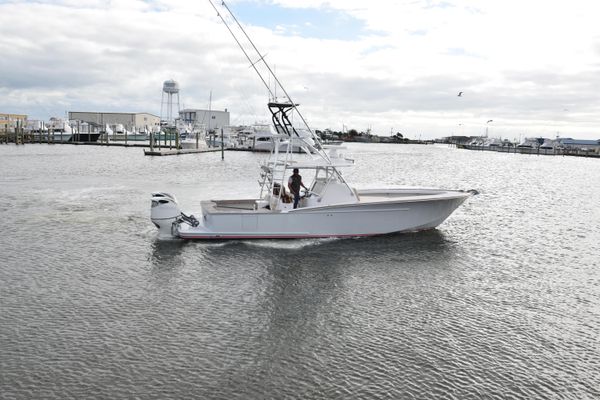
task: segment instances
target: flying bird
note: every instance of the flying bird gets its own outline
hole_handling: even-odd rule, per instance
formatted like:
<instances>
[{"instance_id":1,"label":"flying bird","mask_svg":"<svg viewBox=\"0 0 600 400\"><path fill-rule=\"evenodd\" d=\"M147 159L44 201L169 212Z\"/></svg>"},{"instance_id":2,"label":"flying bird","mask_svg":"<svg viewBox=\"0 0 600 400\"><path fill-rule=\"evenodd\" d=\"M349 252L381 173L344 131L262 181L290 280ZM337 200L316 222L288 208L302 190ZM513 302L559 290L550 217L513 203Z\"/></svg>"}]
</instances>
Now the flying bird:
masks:
<instances>
[{"instance_id":1,"label":"flying bird","mask_svg":"<svg viewBox=\"0 0 600 400\"><path fill-rule=\"evenodd\" d=\"M458 93L458 97L462 97L463 92L462 91Z\"/></svg>"}]
</instances>

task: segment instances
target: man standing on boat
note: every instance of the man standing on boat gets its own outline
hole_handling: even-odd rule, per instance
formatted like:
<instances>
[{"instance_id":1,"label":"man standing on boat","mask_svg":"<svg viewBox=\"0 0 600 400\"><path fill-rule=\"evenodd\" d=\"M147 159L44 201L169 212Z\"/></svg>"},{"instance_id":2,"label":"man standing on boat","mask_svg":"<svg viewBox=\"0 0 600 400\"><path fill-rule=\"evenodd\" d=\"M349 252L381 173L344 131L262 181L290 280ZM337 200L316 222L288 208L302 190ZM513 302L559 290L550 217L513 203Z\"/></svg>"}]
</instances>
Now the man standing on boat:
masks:
<instances>
[{"instance_id":1,"label":"man standing on boat","mask_svg":"<svg viewBox=\"0 0 600 400\"><path fill-rule=\"evenodd\" d=\"M301 175L299 175L299 169L294 167L293 171L293 175L291 175L288 181L288 187L290 191L294 197L294 203L293 208L296 209L300 198L300 188L302 187L307 190L306 186L303 184Z\"/></svg>"}]
</instances>

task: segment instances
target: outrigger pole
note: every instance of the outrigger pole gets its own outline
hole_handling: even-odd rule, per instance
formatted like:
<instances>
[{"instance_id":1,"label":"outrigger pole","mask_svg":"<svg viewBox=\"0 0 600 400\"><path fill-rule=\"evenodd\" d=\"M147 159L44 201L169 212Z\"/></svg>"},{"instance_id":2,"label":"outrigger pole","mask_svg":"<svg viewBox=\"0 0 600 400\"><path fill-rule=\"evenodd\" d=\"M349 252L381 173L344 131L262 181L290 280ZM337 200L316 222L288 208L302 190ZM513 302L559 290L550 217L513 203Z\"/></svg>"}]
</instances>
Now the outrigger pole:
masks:
<instances>
[{"instance_id":1,"label":"outrigger pole","mask_svg":"<svg viewBox=\"0 0 600 400\"><path fill-rule=\"evenodd\" d=\"M289 101L292 107L298 114L307 128L308 128L312 135L313 132L308 124L298 109L296 103L292 100L290 96L275 74L257 48L249 36L243 28L235 16L224 1L222 1L222 4L227 10L240 29L244 34L252 46L256 53L260 56L260 60L256 62L262 61L276 82L282 90Z\"/></svg>"},{"instance_id":2,"label":"outrigger pole","mask_svg":"<svg viewBox=\"0 0 600 400\"><path fill-rule=\"evenodd\" d=\"M245 49L239 41L236 36L231 29L228 24L219 11L214 5L212 0L208 0L211 5L214 9L219 17L222 21L242 51L261 80L269 92L271 96L275 96L274 95L269 86L265 81L262 75L255 66L258 62L253 62L249 55L247 53ZM223 1L222 3L227 9L229 13L233 16L230 11L227 7ZM263 57L260 58L264 61ZM254 49L256 49L253 44Z\"/></svg>"},{"instance_id":3,"label":"outrigger pole","mask_svg":"<svg viewBox=\"0 0 600 400\"><path fill-rule=\"evenodd\" d=\"M259 77L267 89L271 96L276 101L269 104L270 106L272 105L277 106L284 115L282 104L277 104L275 95L256 66L257 63L262 62L268 70L270 74L281 89L290 103L284 108L291 108L297 112L303 123L311 134L313 138L317 138L317 143L321 143L319 139L312 130L303 116L297 107L297 105L291 98L291 97L279 80L265 59L241 25L235 16L224 1L221 1L221 5L226 9L250 43L252 47L259 57L254 63L222 15L214 4L212 0L208 0L214 9L219 17L225 25ZM319 149L319 151L324 158L328 161L330 161L329 157L326 152ZM292 132L303 141L295 130L292 125ZM291 132L287 134L291 136Z\"/></svg>"}]
</instances>

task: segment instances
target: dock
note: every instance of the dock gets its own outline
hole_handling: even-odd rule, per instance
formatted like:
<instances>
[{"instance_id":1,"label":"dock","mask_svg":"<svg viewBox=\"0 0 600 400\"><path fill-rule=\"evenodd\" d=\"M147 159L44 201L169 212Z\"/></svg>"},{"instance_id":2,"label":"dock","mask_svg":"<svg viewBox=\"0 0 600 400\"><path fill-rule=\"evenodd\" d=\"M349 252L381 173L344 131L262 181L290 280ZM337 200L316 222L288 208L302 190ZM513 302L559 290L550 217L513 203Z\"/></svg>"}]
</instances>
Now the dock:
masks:
<instances>
[{"instance_id":1,"label":"dock","mask_svg":"<svg viewBox=\"0 0 600 400\"><path fill-rule=\"evenodd\" d=\"M555 156L589 157L590 158L600 158L600 154L594 150L588 149L588 150L572 148L536 148L512 146L484 146L476 145L456 144L456 147L460 149L464 149L476 151L488 151L505 153L522 154L534 155Z\"/></svg>"},{"instance_id":2,"label":"dock","mask_svg":"<svg viewBox=\"0 0 600 400\"><path fill-rule=\"evenodd\" d=\"M172 149L168 150L168 149L163 150L159 149L149 150L144 150L144 155L149 156L165 156L174 155L191 154L202 153L217 152L221 151L220 147L215 149Z\"/></svg>"},{"instance_id":3,"label":"dock","mask_svg":"<svg viewBox=\"0 0 600 400\"><path fill-rule=\"evenodd\" d=\"M75 134L73 139L63 141L62 135L58 134L47 134L43 136L40 134L32 134L26 133L19 127L12 132L4 131L0 133L0 143L3 144L13 143L18 145L33 144L64 145L89 146L110 147L144 148L144 154L150 156L162 156L204 153L222 151L222 148L193 148L187 149L177 148L177 143L167 142L157 142L152 144L148 141L137 141L133 140L129 141L108 141L104 140L90 141L77 140L79 135Z\"/></svg>"},{"instance_id":4,"label":"dock","mask_svg":"<svg viewBox=\"0 0 600 400\"><path fill-rule=\"evenodd\" d=\"M83 145L100 146L117 147L149 147L149 144L130 142L99 142L101 141L95 142L81 142L76 141L72 142L49 142L49 144L60 144ZM43 142L37 142L43 144L47 142L41 141Z\"/></svg>"}]
</instances>

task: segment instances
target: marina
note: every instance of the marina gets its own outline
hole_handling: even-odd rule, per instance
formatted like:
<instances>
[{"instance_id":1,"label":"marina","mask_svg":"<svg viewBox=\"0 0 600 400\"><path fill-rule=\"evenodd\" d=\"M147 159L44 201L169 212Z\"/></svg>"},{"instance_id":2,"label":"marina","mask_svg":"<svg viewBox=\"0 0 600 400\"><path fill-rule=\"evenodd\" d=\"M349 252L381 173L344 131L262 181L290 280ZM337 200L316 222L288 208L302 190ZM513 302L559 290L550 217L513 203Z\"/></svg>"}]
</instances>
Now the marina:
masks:
<instances>
[{"instance_id":1,"label":"marina","mask_svg":"<svg viewBox=\"0 0 600 400\"><path fill-rule=\"evenodd\" d=\"M490 151L502 153L525 154L533 155L556 156L568 156L583 157L600 158L600 153L595 150L576 148L550 148L536 147L500 146L461 145L455 146L460 149L474 150L477 151Z\"/></svg>"},{"instance_id":2,"label":"marina","mask_svg":"<svg viewBox=\"0 0 600 400\"><path fill-rule=\"evenodd\" d=\"M300 6L286 2L235 2L212 1L169 4L114 2L11 2L0 5L4 78L0 84L0 216L5 231L0 236L0 395L1 399L220 399L492 399L600 399L600 212L600 139L595 138L598 105L593 95L597 22L587 4L545 4L541 20L539 7L520 4L427 4L395 1L377 4L318 1Z\"/></svg>"},{"instance_id":3,"label":"marina","mask_svg":"<svg viewBox=\"0 0 600 400\"><path fill-rule=\"evenodd\" d=\"M92 128L75 124L74 133L66 133L62 130L49 129L43 121L31 121L28 131L22 127L0 130L0 144L12 143L21 145L30 143L87 145L146 148L145 155L156 155L159 151L163 155L178 155L209 151L220 151L222 143L226 151L246 151L269 152L273 150L275 135L272 125L239 126L235 127L229 126L223 129L224 140L221 142L221 132L214 130L187 137L156 134L152 132L142 135L136 134L117 136L113 134L103 135ZM468 138L458 142L452 137L438 139L437 142L449 144L459 149L530 155L586 157L593 158L600 158L600 141L564 139L556 144L532 141L526 145L520 145L491 138ZM432 144L433 141L407 141L398 142L393 144ZM286 152L287 142L280 139L279 150ZM319 138L320 143L330 147L329 141ZM340 145L348 142L338 139L333 145ZM298 147L293 147L293 152L298 153L303 151ZM31 129L36 124L43 128ZM389 142L378 142L373 143L385 144ZM176 151L181 150L197 150L195 151Z\"/></svg>"}]
</instances>

